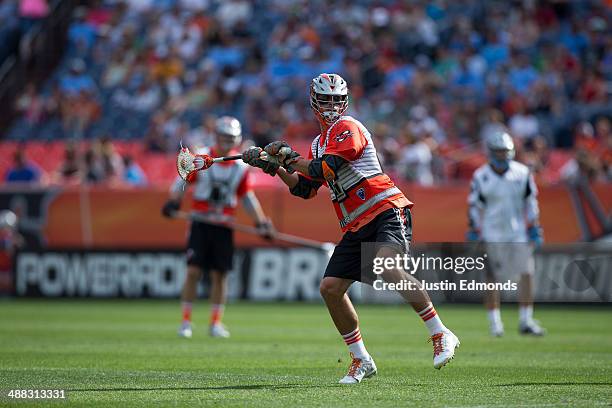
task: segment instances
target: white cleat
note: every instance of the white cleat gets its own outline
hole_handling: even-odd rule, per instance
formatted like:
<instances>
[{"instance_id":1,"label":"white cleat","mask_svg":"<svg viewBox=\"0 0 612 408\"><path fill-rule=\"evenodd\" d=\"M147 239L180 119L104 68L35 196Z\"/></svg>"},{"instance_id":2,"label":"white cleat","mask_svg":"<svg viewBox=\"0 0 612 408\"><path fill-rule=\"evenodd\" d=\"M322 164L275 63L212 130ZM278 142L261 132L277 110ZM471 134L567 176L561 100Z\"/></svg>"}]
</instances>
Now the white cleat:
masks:
<instances>
[{"instance_id":1,"label":"white cleat","mask_svg":"<svg viewBox=\"0 0 612 408\"><path fill-rule=\"evenodd\" d=\"M219 323L210 326L210 336L212 337L225 338L229 338L230 334L226 327L223 324Z\"/></svg>"},{"instance_id":2,"label":"white cleat","mask_svg":"<svg viewBox=\"0 0 612 408\"><path fill-rule=\"evenodd\" d=\"M377 373L377 369L373 359L371 357L367 360L358 359L351 353L352 360L350 365L349 370L346 376L339 380L339 384L355 384L361 382L364 378L368 378L373 376Z\"/></svg>"},{"instance_id":3,"label":"white cleat","mask_svg":"<svg viewBox=\"0 0 612 408\"><path fill-rule=\"evenodd\" d=\"M502 337L505 333L503 324L499 323L491 323L490 326L490 333L492 337Z\"/></svg>"},{"instance_id":4,"label":"white cleat","mask_svg":"<svg viewBox=\"0 0 612 408\"><path fill-rule=\"evenodd\" d=\"M434 351L433 355L434 369L440 369L453 359L455 354L455 350L460 347L460 341L449 329L443 331L432 336L430 340L432 342Z\"/></svg>"},{"instance_id":5,"label":"white cleat","mask_svg":"<svg viewBox=\"0 0 612 408\"><path fill-rule=\"evenodd\" d=\"M178 336L184 338L191 338L192 336L192 329L191 324L187 322L183 322L180 327L178 331Z\"/></svg>"},{"instance_id":6,"label":"white cleat","mask_svg":"<svg viewBox=\"0 0 612 408\"><path fill-rule=\"evenodd\" d=\"M520 323L519 326L519 333L522 335L541 336L545 335L546 331L539 323L539 322L533 319L528 320Z\"/></svg>"}]
</instances>

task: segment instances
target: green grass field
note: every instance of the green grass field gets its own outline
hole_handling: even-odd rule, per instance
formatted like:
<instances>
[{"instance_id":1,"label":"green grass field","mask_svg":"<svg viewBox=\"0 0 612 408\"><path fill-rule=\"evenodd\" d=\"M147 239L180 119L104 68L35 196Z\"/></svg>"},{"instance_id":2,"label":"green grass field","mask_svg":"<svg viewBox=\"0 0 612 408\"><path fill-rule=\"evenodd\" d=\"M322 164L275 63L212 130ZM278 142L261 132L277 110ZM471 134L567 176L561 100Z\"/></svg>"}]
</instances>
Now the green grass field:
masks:
<instances>
[{"instance_id":1,"label":"green grass field","mask_svg":"<svg viewBox=\"0 0 612 408\"><path fill-rule=\"evenodd\" d=\"M176 335L179 307L177 301L84 301L1 300L0 305L0 389L67 389L68 400L52 406L158 406L377 406L449 407L502 406L539 407L562 406L612 406L612 308L540 306L536 314L550 331L546 338L524 338L516 334L517 312L512 306L502 311L508 334L502 339L489 339L484 311L478 306L445 305L437 308L446 323L462 339L462 346L452 363L440 371L433 370L426 330L414 314L403 306L360 306L361 327L367 347L377 362L380 374L355 386L342 386L336 383L348 367L348 354L322 304L263 304L241 303L228 306L225 320L232 332L231 339L210 339L206 333L207 305L201 302L193 311L196 325L193 340L179 339ZM18 406L36 406L34 402L22 403ZM5 397L0 404L11 404Z\"/></svg>"}]
</instances>

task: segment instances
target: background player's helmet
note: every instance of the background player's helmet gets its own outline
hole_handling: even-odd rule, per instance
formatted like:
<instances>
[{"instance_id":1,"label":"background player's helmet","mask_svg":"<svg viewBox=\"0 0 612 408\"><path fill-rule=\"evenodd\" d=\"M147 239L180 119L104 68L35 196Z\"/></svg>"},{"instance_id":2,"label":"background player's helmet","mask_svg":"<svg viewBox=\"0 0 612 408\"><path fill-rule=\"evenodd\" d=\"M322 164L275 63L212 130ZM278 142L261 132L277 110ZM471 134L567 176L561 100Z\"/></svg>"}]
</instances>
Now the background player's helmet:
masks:
<instances>
[{"instance_id":1,"label":"background player's helmet","mask_svg":"<svg viewBox=\"0 0 612 408\"><path fill-rule=\"evenodd\" d=\"M510 160L514 159L515 153L514 144L510 135L504 131L499 131L493 133L488 136L485 142L488 156L491 164L494 167L499 170L504 170L508 168Z\"/></svg>"},{"instance_id":2,"label":"background player's helmet","mask_svg":"<svg viewBox=\"0 0 612 408\"><path fill-rule=\"evenodd\" d=\"M338 120L348 107L348 89L346 81L340 76L336 74L329 74L323 73L312 80L310 91L310 103L312 108L321 120L329 124Z\"/></svg>"},{"instance_id":3,"label":"background player's helmet","mask_svg":"<svg viewBox=\"0 0 612 408\"><path fill-rule=\"evenodd\" d=\"M18 219L16 214L12 211L8 210L2 210L4 211L0 211L0 229L4 229L15 230L17 223Z\"/></svg>"},{"instance_id":4,"label":"background player's helmet","mask_svg":"<svg viewBox=\"0 0 612 408\"><path fill-rule=\"evenodd\" d=\"M217 119L215 123L215 131L218 145L221 149L229 150L239 145L242 140L242 131L240 122L236 118L229 116L224 116Z\"/></svg>"}]
</instances>

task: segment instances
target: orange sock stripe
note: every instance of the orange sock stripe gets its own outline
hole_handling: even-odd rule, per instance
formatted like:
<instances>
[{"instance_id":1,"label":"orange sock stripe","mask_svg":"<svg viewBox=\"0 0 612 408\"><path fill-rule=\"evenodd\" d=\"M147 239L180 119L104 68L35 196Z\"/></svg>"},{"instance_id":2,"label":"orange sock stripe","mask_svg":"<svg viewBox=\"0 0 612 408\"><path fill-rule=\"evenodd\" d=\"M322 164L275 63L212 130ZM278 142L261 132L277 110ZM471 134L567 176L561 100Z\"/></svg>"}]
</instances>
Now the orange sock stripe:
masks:
<instances>
[{"instance_id":1,"label":"orange sock stripe","mask_svg":"<svg viewBox=\"0 0 612 408\"><path fill-rule=\"evenodd\" d=\"M362 339L361 335L357 335L359 336L353 338L349 340L345 340L345 343L348 345L355 343L361 340Z\"/></svg>"},{"instance_id":2,"label":"orange sock stripe","mask_svg":"<svg viewBox=\"0 0 612 408\"><path fill-rule=\"evenodd\" d=\"M182 307L182 317L183 321L191 321L192 309L192 305L190 304L183 304Z\"/></svg>"},{"instance_id":3,"label":"orange sock stripe","mask_svg":"<svg viewBox=\"0 0 612 408\"><path fill-rule=\"evenodd\" d=\"M436 316L437 314L435 310L434 310L429 313L429 314L422 316L422 320L425 321L427 321Z\"/></svg>"},{"instance_id":4,"label":"orange sock stripe","mask_svg":"<svg viewBox=\"0 0 612 408\"><path fill-rule=\"evenodd\" d=\"M358 333L354 335L349 337L344 338L344 341L347 342L353 340L355 338L360 336L360 333Z\"/></svg>"},{"instance_id":5,"label":"orange sock stripe","mask_svg":"<svg viewBox=\"0 0 612 408\"><path fill-rule=\"evenodd\" d=\"M361 340L361 334L359 328L352 332L342 336L346 344L351 344L357 341Z\"/></svg>"},{"instance_id":6,"label":"orange sock stripe","mask_svg":"<svg viewBox=\"0 0 612 408\"><path fill-rule=\"evenodd\" d=\"M436 316L438 314L437 313L433 305L434 304L432 304L427 307L418 313L420 317L421 317L423 321L427 321Z\"/></svg>"},{"instance_id":7,"label":"orange sock stripe","mask_svg":"<svg viewBox=\"0 0 612 408\"><path fill-rule=\"evenodd\" d=\"M212 325L220 323L222 319L223 314L223 310L224 310L222 306L213 306L211 309L210 320L210 324Z\"/></svg>"},{"instance_id":8,"label":"orange sock stripe","mask_svg":"<svg viewBox=\"0 0 612 408\"><path fill-rule=\"evenodd\" d=\"M421 316L423 316L430 313L433 310L435 310L433 305L431 305L427 307L419 312L417 313Z\"/></svg>"}]
</instances>

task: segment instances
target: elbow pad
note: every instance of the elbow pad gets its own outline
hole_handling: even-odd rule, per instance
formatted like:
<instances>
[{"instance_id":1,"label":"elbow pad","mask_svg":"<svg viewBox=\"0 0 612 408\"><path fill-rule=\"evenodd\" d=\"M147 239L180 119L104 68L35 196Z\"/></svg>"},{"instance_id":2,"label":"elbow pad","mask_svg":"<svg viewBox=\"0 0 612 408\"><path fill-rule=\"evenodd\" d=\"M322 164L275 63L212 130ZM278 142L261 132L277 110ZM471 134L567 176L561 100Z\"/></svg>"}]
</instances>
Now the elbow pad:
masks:
<instances>
[{"instance_id":1,"label":"elbow pad","mask_svg":"<svg viewBox=\"0 0 612 408\"><path fill-rule=\"evenodd\" d=\"M292 195L300 197L304 199L309 199L315 196L319 187L321 186L321 184L313 181L299 174L299 179L298 183L292 188L289 190Z\"/></svg>"},{"instance_id":2,"label":"elbow pad","mask_svg":"<svg viewBox=\"0 0 612 408\"><path fill-rule=\"evenodd\" d=\"M341 166L348 162L343 158L336 155L323 155L322 158L313 159L309 165L308 170L308 175L312 177L317 179L334 180L337 173Z\"/></svg>"}]
</instances>

